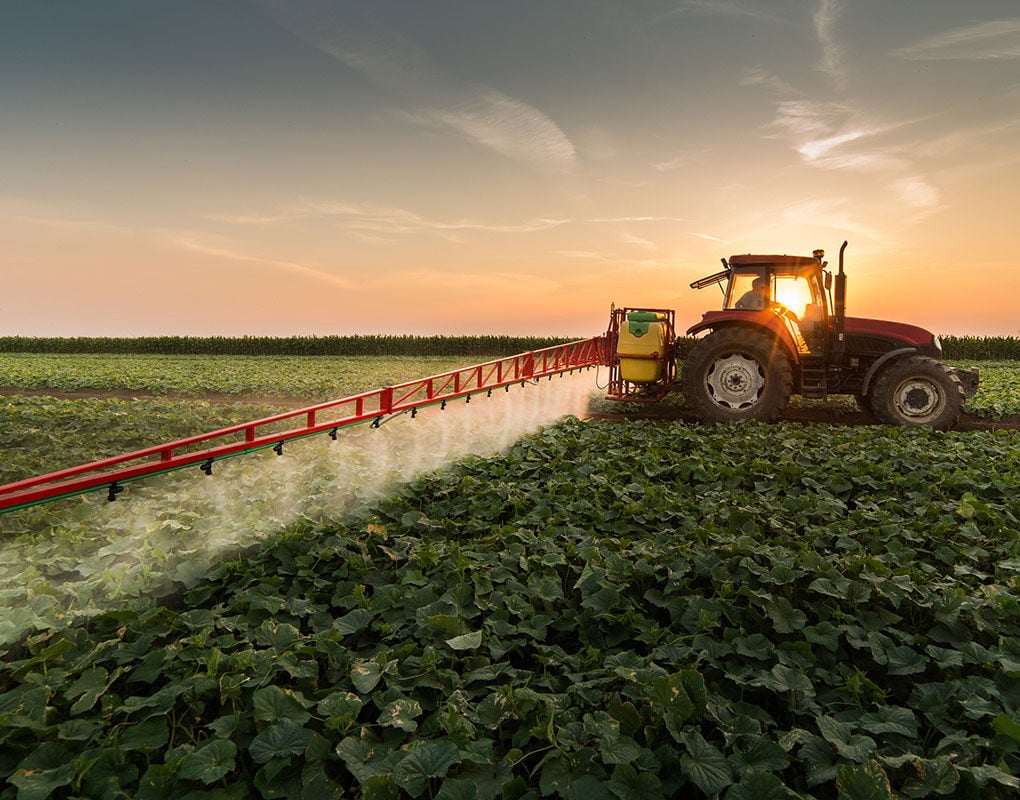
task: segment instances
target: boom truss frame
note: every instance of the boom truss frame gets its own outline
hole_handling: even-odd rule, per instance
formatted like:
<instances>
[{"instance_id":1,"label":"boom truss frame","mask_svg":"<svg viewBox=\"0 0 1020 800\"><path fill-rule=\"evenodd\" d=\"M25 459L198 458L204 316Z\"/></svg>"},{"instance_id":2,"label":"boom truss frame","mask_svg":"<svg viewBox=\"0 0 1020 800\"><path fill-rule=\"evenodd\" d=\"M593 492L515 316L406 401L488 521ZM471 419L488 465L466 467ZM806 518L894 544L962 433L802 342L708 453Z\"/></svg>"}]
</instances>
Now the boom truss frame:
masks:
<instances>
[{"instance_id":1,"label":"boom truss frame","mask_svg":"<svg viewBox=\"0 0 1020 800\"><path fill-rule=\"evenodd\" d=\"M608 334L535 351L531 351L291 411L37 476L0 486L0 514L105 488L112 502L123 489L125 483L195 465L209 475L216 460L270 448L281 454L285 442L325 433L335 439L342 428L368 422L377 427L391 416L410 412L413 417L419 409L463 399L468 403L473 395L521 384L547 377L611 364L611 349ZM291 421L300 425L281 431L277 428Z\"/></svg>"}]
</instances>

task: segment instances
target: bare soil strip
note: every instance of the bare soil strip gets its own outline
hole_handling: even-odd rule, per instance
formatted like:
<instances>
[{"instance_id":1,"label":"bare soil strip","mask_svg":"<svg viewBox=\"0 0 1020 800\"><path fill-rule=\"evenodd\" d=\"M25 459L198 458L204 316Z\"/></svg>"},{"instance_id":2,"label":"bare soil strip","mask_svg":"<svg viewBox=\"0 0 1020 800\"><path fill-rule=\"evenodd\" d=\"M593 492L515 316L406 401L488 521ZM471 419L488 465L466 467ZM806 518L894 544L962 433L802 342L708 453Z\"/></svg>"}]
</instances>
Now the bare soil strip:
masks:
<instances>
[{"instance_id":1,"label":"bare soil strip","mask_svg":"<svg viewBox=\"0 0 1020 800\"><path fill-rule=\"evenodd\" d=\"M205 393L200 395L180 394L158 394L143 390L102 390L60 391L49 389L31 389L15 387L0 387L0 396L48 396L60 399L120 399L129 400L157 399L183 402L192 401L197 402L272 405L291 410L316 404L306 398L265 396L245 394ZM843 426L877 425L875 421L862 412L820 407L791 407L784 412L783 421L807 424L823 424ZM699 421L678 406L662 404L651 405L618 413L593 412L587 415L589 419L604 420L617 420L636 419ZM1011 415L996 420L965 413L953 430L973 431L1020 430L1020 415Z\"/></svg>"}]
</instances>

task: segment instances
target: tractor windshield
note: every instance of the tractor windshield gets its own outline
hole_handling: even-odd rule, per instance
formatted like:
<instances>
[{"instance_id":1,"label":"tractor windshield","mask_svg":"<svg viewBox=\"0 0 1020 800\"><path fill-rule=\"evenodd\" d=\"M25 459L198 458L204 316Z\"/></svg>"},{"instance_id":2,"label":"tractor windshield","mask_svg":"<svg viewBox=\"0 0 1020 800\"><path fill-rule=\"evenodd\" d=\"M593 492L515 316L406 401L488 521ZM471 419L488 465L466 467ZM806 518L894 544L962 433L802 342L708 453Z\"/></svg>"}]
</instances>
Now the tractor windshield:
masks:
<instances>
[{"instance_id":1,"label":"tractor windshield","mask_svg":"<svg viewBox=\"0 0 1020 800\"><path fill-rule=\"evenodd\" d=\"M812 274L770 274L764 271L733 271L724 304L725 310L761 310L777 304L787 309L799 319L806 317L820 319L825 317L825 298L817 276Z\"/></svg>"},{"instance_id":2,"label":"tractor windshield","mask_svg":"<svg viewBox=\"0 0 1020 800\"><path fill-rule=\"evenodd\" d=\"M802 277L787 275L778 275L775 280L774 300L784 306L799 318L803 317L808 305L815 302L810 281Z\"/></svg>"},{"instance_id":3,"label":"tractor windshield","mask_svg":"<svg viewBox=\"0 0 1020 800\"><path fill-rule=\"evenodd\" d=\"M766 308L770 299L770 290L769 281L765 273L751 272L737 272L732 274L728 292L724 304L724 309L755 310L762 310Z\"/></svg>"}]
</instances>

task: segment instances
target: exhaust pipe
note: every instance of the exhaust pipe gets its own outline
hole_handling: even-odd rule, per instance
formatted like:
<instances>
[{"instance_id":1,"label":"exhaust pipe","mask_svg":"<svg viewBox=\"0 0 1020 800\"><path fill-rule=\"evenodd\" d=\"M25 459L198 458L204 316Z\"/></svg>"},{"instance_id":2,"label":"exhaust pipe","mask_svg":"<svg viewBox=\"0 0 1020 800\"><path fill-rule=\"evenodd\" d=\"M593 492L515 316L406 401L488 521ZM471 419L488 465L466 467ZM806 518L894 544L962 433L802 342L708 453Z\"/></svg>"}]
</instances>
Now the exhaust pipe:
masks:
<instances>
[{"instance_id":1,"label":"exhaust pipe","mask_svg":"<svg viewBox=\"0 0 1020 800\"><path fill-rule=\"evenodd\" d=\"M840 357L845 353L846 345L846 276L844 270L844 252L847 246L848 242L844 240L839 251L838 271L835 280L833 333L834 331L834 338L833 352L835 356Z\"/></svg>"}]
</instances>

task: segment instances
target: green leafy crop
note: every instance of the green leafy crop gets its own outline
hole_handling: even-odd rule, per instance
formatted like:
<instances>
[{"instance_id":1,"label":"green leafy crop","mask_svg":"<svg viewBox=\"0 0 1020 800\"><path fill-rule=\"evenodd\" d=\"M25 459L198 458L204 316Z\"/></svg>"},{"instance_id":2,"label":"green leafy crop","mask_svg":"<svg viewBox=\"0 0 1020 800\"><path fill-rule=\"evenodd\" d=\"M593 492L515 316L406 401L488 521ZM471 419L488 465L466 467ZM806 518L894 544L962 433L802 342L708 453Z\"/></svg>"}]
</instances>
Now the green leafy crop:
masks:
<instances>
[{"instance_id":1,"label":"green leafy crop","mask_svg":"<svg viewBox=\"0 0 1020 800\"><path fill-rule=\"evenodd\" d=\"M956 434L907 429L571 422L522 439L504 456L470 460L416 480L346 523L293 527L159 602L135 598L61 631L40 631L6 650L0 678L0 797L242 798L246 797L579 798L1003 798L1016 796L1020 769L1020 440L1015 432Z\"/></svg>"}]
</instances>

